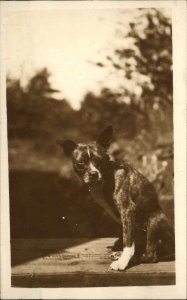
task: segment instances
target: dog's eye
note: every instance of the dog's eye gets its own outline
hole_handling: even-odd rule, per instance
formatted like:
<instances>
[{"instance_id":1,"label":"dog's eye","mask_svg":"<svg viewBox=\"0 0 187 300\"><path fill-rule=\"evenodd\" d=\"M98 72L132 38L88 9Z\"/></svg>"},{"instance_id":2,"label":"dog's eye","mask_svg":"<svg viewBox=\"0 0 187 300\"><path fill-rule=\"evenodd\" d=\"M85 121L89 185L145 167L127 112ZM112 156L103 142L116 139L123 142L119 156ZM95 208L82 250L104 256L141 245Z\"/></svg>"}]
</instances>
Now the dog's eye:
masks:
<instances>
[{"instance_id":1,"label":"dog's eye","mask_svg":"<svg viewBox=\"0 0 187 300\"><path fill-rule=\"evenodd\" d=\"M84 168L84 163L83 163L80 162L75 165L79 166L77 167L81 169Z\"/></svg>"},{"instance_id":2,"label":"dog's eye","mask_svg":"<svg viewBox=\"0 0 187 300\"><path fill-rule=\"evenodd\" d=\"M100 164L101 160L101 158L100 157L96 157L94 158L94 162L96 165Z\"/></svg>"}]
</instances>

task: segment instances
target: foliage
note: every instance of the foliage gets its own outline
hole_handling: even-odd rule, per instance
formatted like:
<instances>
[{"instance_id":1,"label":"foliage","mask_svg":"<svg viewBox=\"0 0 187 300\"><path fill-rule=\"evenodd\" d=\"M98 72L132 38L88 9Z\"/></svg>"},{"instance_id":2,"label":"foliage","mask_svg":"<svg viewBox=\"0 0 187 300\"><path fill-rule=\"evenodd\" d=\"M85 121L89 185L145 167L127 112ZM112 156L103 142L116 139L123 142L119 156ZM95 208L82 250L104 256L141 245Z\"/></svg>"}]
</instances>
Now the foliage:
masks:
<instances>
[{"instance_id":1,"label":"foliage","mask_svg":"<svg viewBox=\"0 0 187 300\"><path fill-rule=\"evenodd\" d=\"M118 39L118 43L113 46L113 50L105 57L105 62L97 63L97 66L104 67L110 67L111 71L115 74L116 78L120 78L120 83L117 87L119 98L130 105L138 116L138 112L144 114L146 122L153 134L157 128L166 132L172 130L172 51L171 28L171 21L161 9L138 9L133 17L132 21L128 25L122 20L117 31ZM164 117L167 113L167 118Z\"/></svg>"},{"instance_id":2,"label":"foliage","mask_svg":"<svg viewBox=\"0 0 187 300\"><path fill-rule=\"evenodd\" d=\"M74 118L75 113L67 101L64 99L60 101L54 100L52 96L55 90L50 87L48 71L45 69L40 71L31 78L25 89L20 86L19 80L12 80L8 79L7 88L7 99L8 121L8 132L9 138L36 139L40 139L40 143L44 140L48 140L53 139L54 134L59 136L62 129L67 130L72 124L68 121Z\"/></svg>"},{"instance_id":3,"label":"foliage","mask_svg":"<svg viewBox=\"0 0 187 300\"><path fill-rule=\"evenodd\" d=\"M80 115L82 123L82 127L85 128L87 135L92 137L93 134L100 132L102 128L103 128L109 124L113 124L114 128L115 128L116 132L120 133L123 138L130 138L134 137L137 133L137 117L135 113L132 108L125 103L118 100L115 94L111 91L107 89L103 89L98 97L93 94L89 92L85 97L80 110ZM85 123L88 126L84 127Z\"/></svg>"}]
</instances>

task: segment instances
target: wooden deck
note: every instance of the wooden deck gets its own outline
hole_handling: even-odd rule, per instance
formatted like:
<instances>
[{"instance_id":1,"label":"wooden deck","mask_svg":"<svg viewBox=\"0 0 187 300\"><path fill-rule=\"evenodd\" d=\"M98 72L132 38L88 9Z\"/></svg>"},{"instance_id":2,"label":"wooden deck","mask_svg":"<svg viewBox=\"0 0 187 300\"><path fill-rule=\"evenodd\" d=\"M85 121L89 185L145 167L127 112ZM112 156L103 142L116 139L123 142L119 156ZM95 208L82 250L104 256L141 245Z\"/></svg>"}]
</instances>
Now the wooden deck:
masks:
<instances>
[{"instance_id":1,"label":"wooden deck","mask_svg":"<svg viewBox=\"0 0 187 300\"><path fill-rule=\"evenodd\" d=\"M169 285L175 285L175 262L162 262L155 264L143 264L132 267L125 271L113 271L109 269L111 261L111 251L110 247L114 244L115 238L102 238L98 239L21 239L16 239L11 241L12 273L12 287L82 287L127 286Z\"/></svg>"}]
</instances>

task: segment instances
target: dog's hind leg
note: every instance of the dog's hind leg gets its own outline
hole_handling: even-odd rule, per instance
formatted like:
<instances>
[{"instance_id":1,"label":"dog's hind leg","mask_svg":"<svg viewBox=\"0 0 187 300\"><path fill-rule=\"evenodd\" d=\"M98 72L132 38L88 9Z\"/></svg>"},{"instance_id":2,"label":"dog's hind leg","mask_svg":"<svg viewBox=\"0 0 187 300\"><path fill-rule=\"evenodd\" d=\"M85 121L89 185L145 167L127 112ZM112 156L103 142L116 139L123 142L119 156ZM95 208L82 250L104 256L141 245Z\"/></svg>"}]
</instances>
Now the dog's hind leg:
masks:
<instances>
[{"instance_id":1,"label":"dog's hind leg","mask_svg":"<svg viewBox=\"0 0 187 300\"><path fill-rule=\"evenodd\" d=\"M166 233L166 231L168 235L171 231L171 228L168 222L166 215L160 210L158 210L150 215L147 226L147 234L146 249L145 254L142 255L141 262L145 263L152 262L157 262L158 260L157 250L161 241L165 238L164 236Z\"/></svg>"},{"instance_id":2,"label":"dog's hind leg","mask_svg":"<svg viewBox=\"0 0 187 300\"><path fill-rule=\"evenodd\" d=\"M135 251L134 255L130 261L129 263L129 267L139 264L141 262L141 258L144 252L145 252L146 244L146 230L143 228L141 223L136 223L135 243Z\"/></svg>"}]
</instances>

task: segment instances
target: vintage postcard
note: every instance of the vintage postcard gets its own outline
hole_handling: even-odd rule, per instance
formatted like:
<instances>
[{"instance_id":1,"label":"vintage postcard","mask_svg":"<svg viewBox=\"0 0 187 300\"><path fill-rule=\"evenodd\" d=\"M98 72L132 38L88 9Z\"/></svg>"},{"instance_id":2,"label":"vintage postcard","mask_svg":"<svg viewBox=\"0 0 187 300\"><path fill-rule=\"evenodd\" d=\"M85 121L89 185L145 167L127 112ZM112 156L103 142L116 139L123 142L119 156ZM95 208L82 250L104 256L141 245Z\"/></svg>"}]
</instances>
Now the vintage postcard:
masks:
<instances>
[{"instance_id":1,"label":"vintage postcard","mask_svg":"<svg viewBox=\"0 0 187 300\"><path fill-rule=\"evenodd\" d=\"M186 1L0 1L1 27L1 190L1 299L186 299L186 99L187 93L186 82L187 76Z\"/></svg>"}]
</instances>

